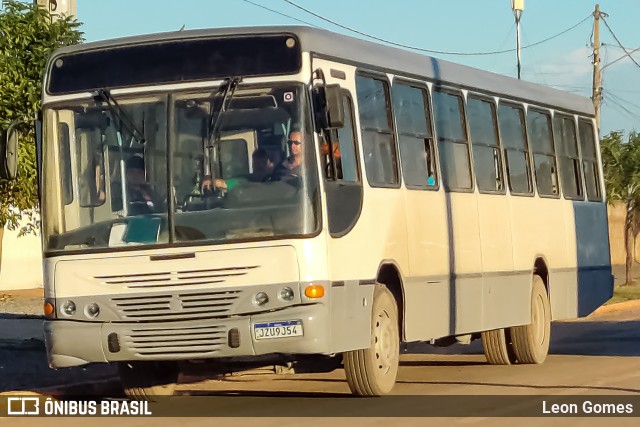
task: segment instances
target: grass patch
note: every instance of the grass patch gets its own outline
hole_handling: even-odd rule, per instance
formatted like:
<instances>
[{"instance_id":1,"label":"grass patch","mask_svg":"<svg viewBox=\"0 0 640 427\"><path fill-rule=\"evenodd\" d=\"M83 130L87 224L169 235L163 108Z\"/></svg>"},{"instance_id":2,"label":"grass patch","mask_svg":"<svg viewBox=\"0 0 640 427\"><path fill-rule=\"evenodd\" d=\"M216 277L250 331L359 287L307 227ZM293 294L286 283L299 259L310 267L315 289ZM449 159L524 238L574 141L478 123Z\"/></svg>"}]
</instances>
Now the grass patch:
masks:
<instances>
[{"instance_id":1,"label":"grass patch","mask_svg":"<svg viewBox=\"0 0 640 427\"><path fill-rule=\"evenodd\" d=\"M634 281L630 286L622 285L614 287L614 295L610 300L605 303L605 305L640 299L640 281Z\"/></svg>"}]
</instances>

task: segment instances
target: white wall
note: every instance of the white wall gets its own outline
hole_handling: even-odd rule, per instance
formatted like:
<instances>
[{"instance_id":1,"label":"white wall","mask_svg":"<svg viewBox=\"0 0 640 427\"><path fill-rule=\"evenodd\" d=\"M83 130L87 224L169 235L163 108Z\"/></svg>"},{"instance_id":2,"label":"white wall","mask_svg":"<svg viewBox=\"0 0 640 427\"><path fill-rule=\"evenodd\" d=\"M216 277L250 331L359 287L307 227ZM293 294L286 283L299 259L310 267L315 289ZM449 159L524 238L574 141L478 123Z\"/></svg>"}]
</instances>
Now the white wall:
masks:
<instances>
[{"instance_id":1,"label":"white wall","mask_svg":"<svg viewBox=\"0 0 640 427\"><path fill-rule=\"evenodd\" d=\"M43 282L42 277L42 262L40 236L29 235L18 238L18 230L12 231L5 228L2 244L2 257L0 269L0 290L25 289L38 288L42 287Z\"/></svg>"}]
</instances>

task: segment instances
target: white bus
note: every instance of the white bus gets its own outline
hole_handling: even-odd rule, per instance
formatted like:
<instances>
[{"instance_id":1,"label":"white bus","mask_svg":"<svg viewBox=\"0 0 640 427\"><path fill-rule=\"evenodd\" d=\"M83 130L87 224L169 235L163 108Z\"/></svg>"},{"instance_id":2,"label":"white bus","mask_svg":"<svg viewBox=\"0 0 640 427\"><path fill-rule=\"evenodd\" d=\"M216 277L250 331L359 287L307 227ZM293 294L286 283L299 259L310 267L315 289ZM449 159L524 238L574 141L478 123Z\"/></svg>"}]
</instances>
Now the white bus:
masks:
<instances>
[{"instance_id":1,"label":"white bus","mask_svg":"<svg viewBox=\"0 0 640 427\"><path fill-rule=\"evenodd\" d=\"M50 58L44 82L41 194L45 289L45 334L50 365L56 368L95 363L118 363L126 392L140 399L171 392L180 372L194 365L272 360L298 367L317 359L343 366L352 393L370 397L390 392L397 376L400 342L428 341L438 344L481 338L490 364L543 363L549 349L550 321L587 315L613 295L605 196L593 106L588 98L306 26L185 31L91 43L61 49Z\"/></svg>"}]
</instances>

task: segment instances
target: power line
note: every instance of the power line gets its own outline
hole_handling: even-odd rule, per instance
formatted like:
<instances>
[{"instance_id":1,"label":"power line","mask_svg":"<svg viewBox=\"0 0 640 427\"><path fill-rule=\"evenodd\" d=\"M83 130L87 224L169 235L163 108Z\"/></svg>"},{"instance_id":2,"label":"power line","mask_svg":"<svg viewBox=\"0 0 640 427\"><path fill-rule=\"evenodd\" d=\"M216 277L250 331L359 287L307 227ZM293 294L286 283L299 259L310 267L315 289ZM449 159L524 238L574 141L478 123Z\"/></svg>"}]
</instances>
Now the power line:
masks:
<instances>
[{"instance_id":1,"label":"power line","mask_svg":"<svg viewBox=\"0 0 640 427\"><path fill-rule=\"evenodd\" d=\"M625 106L614 98L607 98L609 99L604 99L606 103L612 105L616 106L619 111L622 111L628 115L633 118L640 118L640 115L631 111Z\"/></svg>"},{"instance_id":2,"label":"power line","mask_svg":"<svg viewBox=\"0 0 640 427\"><path fill-rule=\"evenodd\" d=\"M640 51L640 47L638 47L627 53L625 48L625 55L624 55L609 63L603 66L601 69L602 70L607 67L616 63L630 55L636 52Z\"/></svg>"},{"instance_id":3,"label":"power line","mask_svg":"<svg viewBox=\"0 0 640 427\"><path fill-rule=\"evenodd\" d=\"M628 50L624 47L611 28L607 22L604 17L601 16L601 18L607 28L618 44L623 50L628 57L640 68L640 64L633 58Z\"/></svg>"},{"instance_id":4,"label":"power line","mask_svg":"<svg viewBox=\"0 0 640 427\"><path fill-rule=\"evenodd\" d=\"M263 9L279 15L313 27L318 28L322 28L312 23L311 23L294 17L278 11L257 3L250 0L241 0L243 1L250 4Z\"/></svg>"},{"instance_id":5,"label":"power line","mask_svg":"<svg viewBox=\"0 0 640 427\"><path fill-rule=\"evenodd\" d=\"M610 90L609 90L604 93L610 95L617 99L619 101L629 105L636 108L640 109L640 105L634 103L624 98Z\"/></svg>"},{"instance_id":6,"label":"power line","mask_svg":"<svg viewBox=\"0 0 640 427\"><path fill-rule=\"evenodd\" d=\"M448 55L473 56L489 55L506 53L516 51L516 49L512 49L483 52L455 52L427 49L403 44L395 42L366 33L339 23L301 6L290 0L282 0L285 2L315 17L338 27L374 40L382 42L395 46L419 51L428 53L432 53ZM521 47L521 49L529 48L549 41L570 31L577 27L592 17L592 14L588 14L583 20L561 32L538 42L525 46Z\"/></svg>"}]
</instances>

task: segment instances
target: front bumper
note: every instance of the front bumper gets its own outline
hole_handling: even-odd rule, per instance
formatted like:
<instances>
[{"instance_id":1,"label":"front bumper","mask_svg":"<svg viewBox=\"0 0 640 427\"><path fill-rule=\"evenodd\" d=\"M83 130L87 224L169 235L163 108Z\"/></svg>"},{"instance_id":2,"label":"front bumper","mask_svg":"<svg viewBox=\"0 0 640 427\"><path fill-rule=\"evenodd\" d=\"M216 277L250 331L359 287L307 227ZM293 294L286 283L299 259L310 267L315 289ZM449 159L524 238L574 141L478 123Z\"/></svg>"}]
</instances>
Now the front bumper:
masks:
<instances>
[{"instance_id":1,"label":"front bumper","mask_svg":"<svg viewBox=\"0 0 640 427\"><path fill-rule=\"evenodd\" d=\"M52 368L71 367L95 362L181 360L264 355L274 353L303 354L330 354L330 321L327 306L323 304L309 304L290 307L275 311L223 318L162 322L103 323L66 320L49 320L44 323L46 345L49 363ZM253 334L253 323L284 321L301 319L303 327L303 336L256 340ZM230 331L234 335L233 348L230 344ZM234 339L239 337L239 342Z\"/></svg>"}]
</instances>

